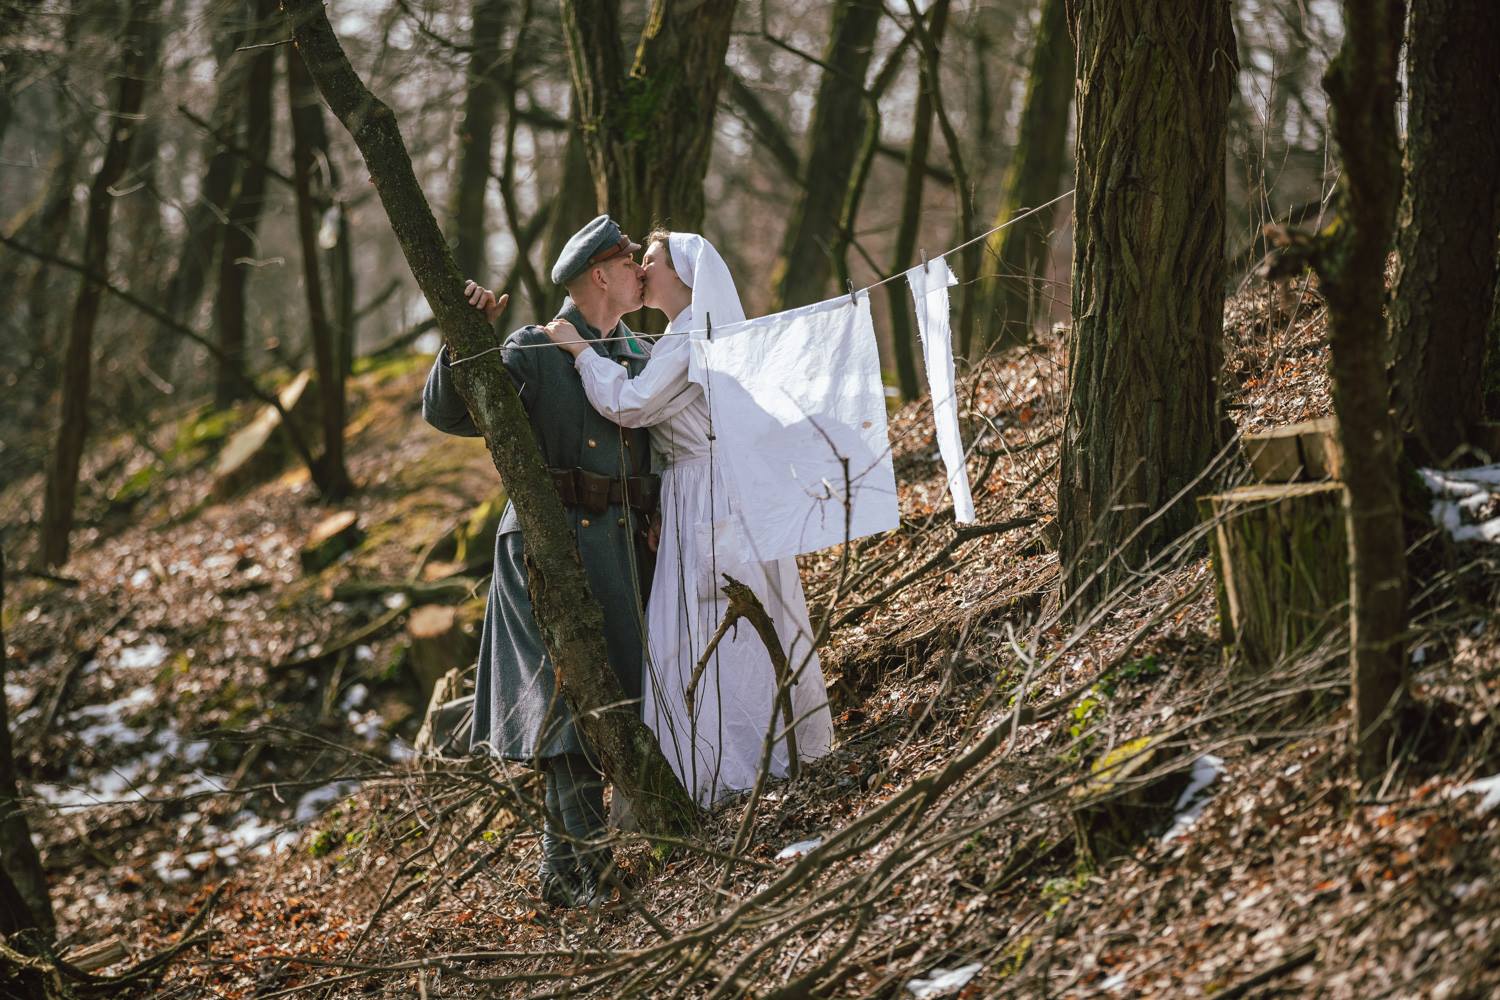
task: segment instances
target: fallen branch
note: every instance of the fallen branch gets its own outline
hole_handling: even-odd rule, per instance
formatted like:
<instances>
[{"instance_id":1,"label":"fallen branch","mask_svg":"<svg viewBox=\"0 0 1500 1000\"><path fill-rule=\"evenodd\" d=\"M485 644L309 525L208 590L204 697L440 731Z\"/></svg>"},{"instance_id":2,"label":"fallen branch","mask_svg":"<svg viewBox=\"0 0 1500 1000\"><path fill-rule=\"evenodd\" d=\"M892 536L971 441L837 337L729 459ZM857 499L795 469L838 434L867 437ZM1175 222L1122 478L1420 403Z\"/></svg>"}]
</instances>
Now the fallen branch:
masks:
<instances>
[{"instance_id":1,"label":"fallen branch","mask_svg":"<svg viewBox=\"0 0 1500 1000\"><path fill-rule=\"evenodd\" d=\"M372 637L385 629L410 610L411 606L410 602L404 602L399 606L389 610L368 624L314 653L281 661L271 666L272 672L283 672L316 664L333 655Z\"/></svg>"}]
</instances>

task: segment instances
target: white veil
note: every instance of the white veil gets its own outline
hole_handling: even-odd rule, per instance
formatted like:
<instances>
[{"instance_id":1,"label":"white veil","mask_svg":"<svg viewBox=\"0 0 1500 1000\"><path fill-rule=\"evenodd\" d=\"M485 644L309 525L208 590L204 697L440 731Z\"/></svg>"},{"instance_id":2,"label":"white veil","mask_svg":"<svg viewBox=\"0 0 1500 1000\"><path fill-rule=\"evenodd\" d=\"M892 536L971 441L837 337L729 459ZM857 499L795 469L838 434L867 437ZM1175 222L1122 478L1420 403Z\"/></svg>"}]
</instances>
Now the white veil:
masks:
<instances>
[{"instance_id":1,"label":"white veil","mask_svg":"<svg viewBox=\"0 0 1500 1000\"><path fill-rule=\"evenodd\" d=\"M668 239L668 247L677 276L692 290L692 330L699 333L710 326L718 328L743 321L746 317L732 277L727 266L714 246L699 234L673 232Z\"/></svg>"}]
</instances>

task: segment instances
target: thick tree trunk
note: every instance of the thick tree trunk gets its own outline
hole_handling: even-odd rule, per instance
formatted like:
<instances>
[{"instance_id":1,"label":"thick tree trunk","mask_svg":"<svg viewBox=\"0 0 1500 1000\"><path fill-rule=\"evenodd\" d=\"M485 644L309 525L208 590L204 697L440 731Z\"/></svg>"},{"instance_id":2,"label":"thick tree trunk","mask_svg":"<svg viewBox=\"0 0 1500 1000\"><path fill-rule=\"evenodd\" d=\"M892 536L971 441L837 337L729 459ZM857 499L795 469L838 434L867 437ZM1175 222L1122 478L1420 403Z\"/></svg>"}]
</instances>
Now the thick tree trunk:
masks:
<instances>
[{"instance_id":1,"label":"thick tree trunk","mask_svg":"<svg viewBox=\"0 0 1500 1000\"><path fill-rule=\"evenodd\" d=\"M903 184L901 210L891 267L893 273L906 270L912 265L921 220L926 161L930 147L933 111L931 94L926 76L919 75L918 89ZM892 347L899 389L904 399L915 399L921 391L917 368L915 342L908 302L909 290L903 280L887 283L890 306ZM937 0L927 12L934 43L939 44L945 32L950 0Z\"/></svg>"},{"instance_id":2,"label":"thick tree trunk","mask_svg":"<svg viewBox=\"0 0 1500 1000\"><path fill-rule=\"evenodd\" d=\"M733 0L705 3L682 0L652 0L632 66L627 70L622 57L617 0L563 0L562 12L580 120L596 187L597 203L606 208L631 236L641 237L658 221L680 230L697 230L704 218L703 181L708 164L731 24L736 4Z\"/></svg>"},{"instance_id":3,"label":"thick tree trunk","mask_svg":"<svg viewBox=\"0 0 1500 1000\"><path fill-rule=\"evenodd\" d=\"M501 51L501 41L507 6L506 0L474 0L463 120L459 130L459 161L452 192L451 215L455 259L461 274L481 283L487 283L485 196L491 174L493 139L497 115L502 99L502 79L506 66Z\"/></svg>"},{"instance_id":4,"label":"thick tree trunk","mask_svg":"<svg viewBox=\"0 0 1500 1000\"><path fill-rule=\"evenodd\" d=\"M1205 469L1220 444L1218 381L1225 279L1224 244L1226 117L1237 68L1228 0L1083 0L1078 4L1077 137L1073 314L1059 497L1064 594L1085 612L1156 551L1191 527L1196 515L1190 498L1167 505Z\"/></svg>"},{"instance_id":5,"label":"thick tree trunk","mask_svg":"<svg viewBox=\"0 0 1500 1000\"><path fill-rule=\"evenodd\" d=\"M695 822L696 808L663 756L653 736L626 702L606 657L602 610L589 592L574 537L515 390L496 354L456 368L457 385L484 437L516 511L527 544L532 602L547 650L555 665L559 687L611 781L633 802L645 828L654 833L680 832ZM392 111L367 90L347 61L319 0L283 0L296 44L324 98L357 143L411 270L432 309L449 347L462 359L494 346L494 332L462 296L462 279L417 181Z\"/></svg>"},{"instance_id":6,"label":"thick tree trunk","mask_svg":"<svg viewBox=\"0 0 1500 1000\"><path fill-rule=\"evenodd\" d=\"M1346 36L1323 81L1329 96L1332 129L1343 163L1338 224L1317 244L1313 259L1328 307L1333 397L1344 459L1350 556L1350 613L1355 747L1359 777L1368 783L1380 780L1390 759L1395 734L1394 715L1405 685L1405 657L1401 635L1406 623L1405 551L1398 472L1399 438L1389 410L1385 325L1382 320L1385 268L1400 189L1400 156L1397 131L1398 68L1404 13L1401 0L1374 0L1344 4Z\"/></svg>"},{"instance_id":7,"label":"thick tree trunk","mask_svg":"<svg viewBox=\"0 0 1500 1000\"><path fill-rule=\"evenodd\" d=\"M353 490L344 460L345 398L344 366L340 362L336 335L327 318L318 248L318 207L329 203L326 190L317 198L313 191L313 171L317 167L316 144L321 133L326 154L326 134L322 126L322 107L301 57L290 46L287 50L287 71L290 125L293 139L293 172L296 201L296 213L311 339L316 367L323 453L311 471L322 498L332 501L344 498Z\"/></svg>"},{"instance_id":8,"label":"thick tree trunk","mask_svg":"<svg viewBox=\"0 0 1500 1000\"><path fill-rule=\"evenodd\" d=\"M215 307L221 358L216 375L215 398L217 406L226 406L244 397L243 380L234 373L247 374L246 294L250 268L245 261L256 253L256 234L265 197L267 177L266 159L260 158L246 162L230 208L221 246L218 295ZM244 147L259 157L270 152L272 134L272 90L274 83L276 47L258 49L252 56L246 83ZM273 23L276 0L256 0L256 37L268 41L267 27Z\"/></svg>"},{"instance_id":9,"label":"thick tree trunk","mask_svg":"<svg viewBox=\"0 0 1500 1000\"><path fill-rule=\"evenodd\" d=\"M92 343L103 291L92 282L82 282L76 299L64 360L61 401L56 438L47 477L41 533L41 563L56 567L67 561L75 508L78 474L87 430L92 361ZM153 5L152 0L134 0L124 35L115 106L109 120L111 125L102 163L92 182L88 199L83 264L91 271L107 274L110 222L114 199L111 188L119 182L130 160L136 117L142 103L146 80L153 69L145 63L140 40Z\"/></svg>"},{"instance_id":10,"label":"thick tree trunk","mask_svg":"<svg viewBox=\"0 0 1500 1000\"><path fill-rule=\"evenodd\" d=\"M802 175L804 184L792 211L781 254L772 275L772 310L778 310L818 301L828 293L833 264L830 251L868 116L864 85L883 6L874 0L839 0L833 6L829 40L822 57L825 66L815 104Z\"/></svg>"},{"instance_id":11,"label":"thick tree trunk","mask_svg":"<svg viewBox=\"0 0 1500 1000\"><path fill-rule=\"evenodd\" d=\"M1075 49L1067 21L1065 0L1043 0L1017 140L1002 185L1002 199L994 224L1001 225L1032 207L1047 203L1059 193L1065 165L1068 112L1073 96ZM1047 287L1044 281L1049 238L1055 213L1043 212L1000 230L988 240L983 275L989 285L984 290L987 306L981 350L995 343L1027 343Z\"/></svg>"},{"instance_id":12,"label":"thick tree trunk","mask_svg":"<svg viewBox=\"0 0 1500 1000\"><path fill-rule=\"evenodd\" d=\"M14 906L0 905L0 934L9 934L26 927L38 928L50 936L56 927L47 885L39 857L32 840L28 821L21 807L6 698L0 692L0 863L0 877L13 883L17 897L24 905L24 912L12 913ZM3 624L5 572L4 553L0 549L0 691L7 671Z\"/></svg>"},{"instance_id":13,"label":"thick tree trunk","mask_svg":"<svg viewBox=\"0 0 1500 1000\"><path fill-rule=\"evenodd\" d=\"M551 209L543 242L543 271L548 274L569 238L600 211L590 167L587 148L577 121L575 110L565 149L561 171L562 180Z\"/></svg>"},{"instance_id":14,"label":"thick tree trunk","mask_svg":"<svg viewBox=\"0 0 1500 1000\"><path fill-rule=\"evenodd\" d=\"M1396 228L1398 261L1389 313L1394 362L1391 368L1393 399L1408 451L1422 465L1443 462L1463 443L1473 443L1484 416L1483 371L1496 277L1496 237L1500 230L1500 134L1493 119L1500 102L1500 70L1493 61L1500 48L1500 5L1466 0L1412 0L1407 52L1408 89L1405 188Z\"/></svg>"}]
</instances>

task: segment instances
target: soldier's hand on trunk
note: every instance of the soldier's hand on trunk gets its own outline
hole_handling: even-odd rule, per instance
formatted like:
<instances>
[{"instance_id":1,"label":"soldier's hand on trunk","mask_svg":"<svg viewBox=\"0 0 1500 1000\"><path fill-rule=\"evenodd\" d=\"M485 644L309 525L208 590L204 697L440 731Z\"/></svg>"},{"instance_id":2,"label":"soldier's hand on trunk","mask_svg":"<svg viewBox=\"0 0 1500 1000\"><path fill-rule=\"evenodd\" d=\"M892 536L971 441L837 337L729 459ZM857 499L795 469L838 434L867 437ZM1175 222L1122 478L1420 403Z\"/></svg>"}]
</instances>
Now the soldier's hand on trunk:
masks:
<instances>
[{"instance_id":1,"label":"soldier's hand on trunk","mask_svg":"<svg viewBox=\"0 0 1500 1000\"><path fill-rule=\"evenodd\" d=\"M495 322L505 310L508 304L508 294L503 294L497 298L491 290L481 287L471 279L467 281L464 287L464 293L470 305L482 311L487 321L491 323Z\"/></svg>"}]
</instances>

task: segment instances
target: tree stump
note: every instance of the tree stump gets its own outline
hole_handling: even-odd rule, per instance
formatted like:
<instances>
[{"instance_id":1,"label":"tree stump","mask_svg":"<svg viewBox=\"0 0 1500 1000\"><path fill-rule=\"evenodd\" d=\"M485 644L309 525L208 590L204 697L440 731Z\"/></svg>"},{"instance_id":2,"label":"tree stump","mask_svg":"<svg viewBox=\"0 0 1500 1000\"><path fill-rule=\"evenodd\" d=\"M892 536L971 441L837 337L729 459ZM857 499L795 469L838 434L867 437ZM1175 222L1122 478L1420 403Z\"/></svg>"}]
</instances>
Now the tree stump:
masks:
<instances>
[{"instance_id":1,"label":"tree stump","mask_svg":"<svg viewBox=\"0 0 1500 1000\"><path fill-rule=\"evenodd\" d=\"M434 685L421 726L414 742L414 748L420 756L463 756L467 751L472 731L473 694L465 682L467 668L455 667L442 675Z\"/></svg>"},{"instance_id":2,"label":"tree stump","mask_svg":"<svg viewBox=\"0 0 1500 1000\"><path fill-rule=\"evenodd\" d=\"M1323 418L1244 434L1242 444L1257 481L1263 483L1285 483L1342 478L1342 454L1338 446L1336 421L1332 418Z\"/></svg>"},{"instance_id":3,"label":"tree stump","mask_svg":"<svg viewBox=\"0 0 1500 1000\"><path fill-rule=\"evenodd\" d=\"M358 515L352 511L343 511L330 516L319 523L310 534L300 553L300 558L304 571L315 574L330 565L345 553L357 547L364 540L364 532L358 527Z\"/></svg>"},{"instance_id":4,"label":"tree stump","mask_svg":"<svg viewBox=\"0 0 1500 1000\"><path fill-rule=\"evenodd\" d=\"M426 605L413 610L407 621L407 631L410 644L409 662L414 676L421 689L424 703L430 699L440 679L452 669L465 670L475 662L479 646L478 639L463 629L457 609L441 605Z\"/></svg>"},{"instance_id":5,"label":"tree stump","mask_svg":"<svg viewBox=\"0 0 1500 1000\"><path fill-rule=\"evenodd\" d=\"M271 476L285 465L290 449L281 428L283 420L274 407L266 406L259 411L251 423L233 435L219 453L213 472L210 489L210 500L224 500ZM316 393L308 391L312 378L312 371L303 371L279 392L278 399L282 407L302 432L316 431Z\"/></svg>"},{"instance_id":6,"label":"tree stump","mask_svg":"<svg viewBox=\"0 0 1500 1000\"><path fill-rule=\"evenodd\" d=\"M1199 499L1200 512L1215 524L1211 537L1222 637L1227 653L1232 654L1232 671L1242 676L1260 675L1291 654L1314 643L1331 628L1346 621L1349 573L1343 485L1336 483L1297 483L1245 487Z\"/></svg>"}]
</instances>

